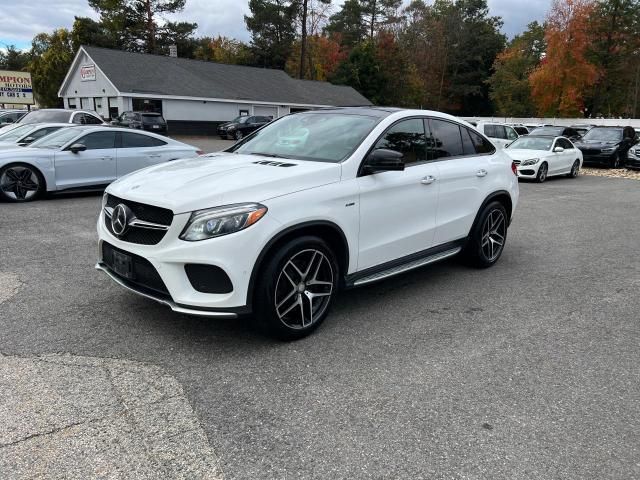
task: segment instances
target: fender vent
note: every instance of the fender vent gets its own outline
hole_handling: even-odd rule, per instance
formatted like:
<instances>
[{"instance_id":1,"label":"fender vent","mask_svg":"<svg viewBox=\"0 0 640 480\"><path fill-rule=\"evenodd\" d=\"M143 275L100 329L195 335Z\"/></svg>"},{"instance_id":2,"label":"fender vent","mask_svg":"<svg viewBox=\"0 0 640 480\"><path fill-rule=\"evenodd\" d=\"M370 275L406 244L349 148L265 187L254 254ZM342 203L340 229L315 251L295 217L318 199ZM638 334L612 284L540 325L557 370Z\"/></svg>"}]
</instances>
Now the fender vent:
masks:
<instances>
[{"instance_id":1,"label":"fender vent","mask_svg":"<svg viewBox=\"0 0 640 480\"><path fill-rule=\"evenodd\" d=\"M296 166L296 164L288 163L273 161L257 161L252 163L256 164L279 167L291 167Z\"/></svg>"}]
</instances>

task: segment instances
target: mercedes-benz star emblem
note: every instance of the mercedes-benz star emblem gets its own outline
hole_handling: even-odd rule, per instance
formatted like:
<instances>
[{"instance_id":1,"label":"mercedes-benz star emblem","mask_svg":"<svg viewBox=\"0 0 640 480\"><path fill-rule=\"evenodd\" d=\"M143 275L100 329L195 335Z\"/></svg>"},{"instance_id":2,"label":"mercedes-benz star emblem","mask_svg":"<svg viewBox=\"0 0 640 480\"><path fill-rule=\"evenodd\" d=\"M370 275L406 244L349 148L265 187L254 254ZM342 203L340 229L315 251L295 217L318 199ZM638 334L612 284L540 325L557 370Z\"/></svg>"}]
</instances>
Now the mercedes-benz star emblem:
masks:
<instances>
[{"instance_id":1,"label":"mercedes-benz star emblem","mask_svg":"<svg viewBox=\"0 0 640 480\"><path fill-rule=\"evenodd\" d=\"M130 218L130 210L127 206L123 204L118 204L114 209L111 218L111 226L113 231L116 236L122 236L126 232Z\"/></svg>"}]
</instances>

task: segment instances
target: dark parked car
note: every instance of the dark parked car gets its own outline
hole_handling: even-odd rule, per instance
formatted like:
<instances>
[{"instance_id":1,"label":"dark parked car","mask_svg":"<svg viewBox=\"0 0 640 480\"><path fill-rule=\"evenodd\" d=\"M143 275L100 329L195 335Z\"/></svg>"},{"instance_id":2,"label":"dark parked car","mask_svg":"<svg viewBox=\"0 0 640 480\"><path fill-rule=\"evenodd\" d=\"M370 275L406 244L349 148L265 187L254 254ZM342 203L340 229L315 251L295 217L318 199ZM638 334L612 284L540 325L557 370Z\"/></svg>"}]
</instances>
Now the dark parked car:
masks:
<instances>
[{"instance_id":1,"label":"dark parked car","mask_svg":"<svg viewBox=\"0 0 640 480\"><path fill-rule=\"evenodd\" d=\"M218 135L222 138L226 138L239 140L272 121L272 117L262 116L239 116L230 122L223 124L218 127Z\"/></svg>"},{"instance_id":2,"label":"dark parked car","mask_svg":"<svg viewBox=\"0 0 640 480\"><path fill-rule=\"evenodd\" d=\"M584 124L580 124L576 125L572 125L571 128L575 129L582 136L584 136L589 130L595 126L596 125Z\"/></svg>"},{"instance_id":3,"label":"dark parked car","mask_svg":"<svg viewBox=\"0 0 640 480\"><path fill-rule=\"evenodd\" d=\"M581 138L581 134L574 128L570 127L556 126L544 126L535 129L529 133L533 135L546 136L555 136L553 137L563 136L575 142Z\"/></svg>"},{"instance_id":4,"label":"dark parked car","mask_svg":"<svg viewBox=\"0 0 640 480\"><path fill-rule=\"evenodd\" d=\"M150 112L143 112L127 111L122 113L119 117L110 123L115 126L125 127L144 130L166 135L168 134L168 128L167 123L161 114Z\"/></svg>"},{"instance_id":5,"label":"dark parked car","mask_svg":"<svg viewBox=\"0 0 640 480\"><path fill-rule=\"evenodd\" d=\"M597 163L606 165L612 168L621 168L627 163L627 159L630 148L636 144L638 139L634 128L630 127L616 127L596 126L588 131L580 141L573 143L582 151L585 163Z\"/></svg>"},{"instance_id":6,"label":"dark parked car","mask_svg":"<svg viewBox=\"0 0 640 480\"><path fill-rule=\"evenodd\" d=\"M529 133L529 129L527 127L519 125L513 125L514 130L521 136L530 134Z\"/></svg>"}]
</instances>

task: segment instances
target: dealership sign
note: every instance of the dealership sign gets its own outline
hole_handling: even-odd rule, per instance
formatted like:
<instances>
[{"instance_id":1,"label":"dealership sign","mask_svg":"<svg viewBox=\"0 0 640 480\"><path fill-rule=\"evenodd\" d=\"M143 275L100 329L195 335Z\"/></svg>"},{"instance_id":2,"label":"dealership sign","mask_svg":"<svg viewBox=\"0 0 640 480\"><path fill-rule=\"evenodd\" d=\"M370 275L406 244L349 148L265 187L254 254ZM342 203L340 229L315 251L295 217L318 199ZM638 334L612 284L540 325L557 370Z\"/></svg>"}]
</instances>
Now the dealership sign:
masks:
<instances>
[{"instance_id":1,"label":"dealership sign","mask_svg":"<svg viewBox=\"0 0 640 480\"><path fill-rule=\"evenodd\" d=\"M30 73L26 72L8 71L0 71L0 104L34 104L32 83Z\"/></svg>"},{"instance_id":2,"label":"dealership sign","mask_svg":"<svg viewBox=\"0 0 640 480\"><path fill-rule=\"evenodd\" d=\"M96 72L95 65L93 64L91 65L85 65L81 66L80 71L81 82L82 81L95 81L96 79Z\"/></svg>"}]
</instances>

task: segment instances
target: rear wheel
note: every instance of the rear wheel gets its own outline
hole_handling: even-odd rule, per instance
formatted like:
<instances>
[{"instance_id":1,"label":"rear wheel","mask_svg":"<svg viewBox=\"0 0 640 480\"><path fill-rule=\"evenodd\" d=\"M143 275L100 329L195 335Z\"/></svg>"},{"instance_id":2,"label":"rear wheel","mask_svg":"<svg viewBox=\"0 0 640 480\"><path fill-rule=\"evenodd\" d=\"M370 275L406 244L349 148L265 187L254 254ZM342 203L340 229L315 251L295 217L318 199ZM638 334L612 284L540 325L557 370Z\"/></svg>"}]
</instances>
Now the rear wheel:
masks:
<instances>
[{"instance_id":1,"label":"rear wheel","mask_svg":"<svg viewBox=\"0 0 640 480\"><path fill-rule=\"evenodd\" d=\"M305 236L293 240L282 246L271 258L262 271L261 280L256 292L256 316L264 328L272 335L282 339L291 340L301 338L313 332L325 319L333 302L338 287L339 269L335 254L323 240L317 237Z\"/></svg>"},{"instance_id":2,"label":"rear wheel","mask_svg":"<svg viewBox=\"0 0 640 480\"><path fill-rule=\"evenodd\" d=\"M44 180L40 172L30 165L24 164L12 164L4 167L0 169L0 198L10 202L27 202L35 199L42 193L44 186Z\"/></svg>"},{"instance_id":3,"label":"rear wheel","mask_svg":"<svg viewBox=\"0 0 640 480\"><path fill-rule=\"evenodd\" d=\"M548 171L548 166L546 162L543 162L540 166L537 173L536 180L538 183L542 183L547 179Z\"/></svg>"},{"instance_id":4,"label":"rear wheel","mask_svg":"<svg viewBox=\"0 0 640 480\"><path fill-rule=\"evenodd\" d=\"M490 202L482 211L476 223L473 228L468 242L464 249L463 254L467 261L473 266L480 268L486 268L495 264L500 257L503 251L507 236L507 226L508 222L506 208L499 202Z\"/></svg>"},{"instance_id":5,"label":"rear wheel","mask_svg":"<svg viewBox=\"0 0 640 480\"><path fill-rule=\"evenodd\" d=\"M580 164L579 160L576 160L573 164L570 172L567 177L574 178L578 177L580 168Z\"/></svg>"}]
</instances>

